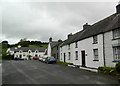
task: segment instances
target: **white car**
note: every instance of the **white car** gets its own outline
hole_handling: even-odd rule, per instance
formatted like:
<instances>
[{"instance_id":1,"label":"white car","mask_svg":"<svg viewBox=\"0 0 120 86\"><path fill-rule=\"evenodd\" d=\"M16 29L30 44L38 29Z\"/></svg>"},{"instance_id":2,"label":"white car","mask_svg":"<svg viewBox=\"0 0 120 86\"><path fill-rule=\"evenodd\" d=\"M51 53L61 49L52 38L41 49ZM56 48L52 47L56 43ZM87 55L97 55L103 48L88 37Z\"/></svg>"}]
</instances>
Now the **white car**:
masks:
<instances>
[{"instance_id":1,"label":"white car","mask_svg":"<svg viewBox=\"0 0 120 86\"><path fill-rule=\"evenodd\" d=\"M39 61L42 61L43 58L41 57L40 56Z\"/></svg>"}]
</instances>

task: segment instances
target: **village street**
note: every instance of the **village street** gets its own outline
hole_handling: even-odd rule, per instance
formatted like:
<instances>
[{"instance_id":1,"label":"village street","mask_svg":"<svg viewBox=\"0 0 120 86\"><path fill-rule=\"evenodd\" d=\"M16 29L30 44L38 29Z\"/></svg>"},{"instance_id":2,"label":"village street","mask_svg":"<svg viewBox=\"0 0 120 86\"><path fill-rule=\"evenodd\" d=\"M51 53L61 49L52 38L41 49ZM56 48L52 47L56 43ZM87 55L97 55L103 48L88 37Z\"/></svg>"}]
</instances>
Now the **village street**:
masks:
<instances>
[{"instance_id":1,"label":"village street","mask_svg":"<svg viewBox=\"0 0 120 86\"><path fill-rule=\"evenodd\" d=\"M84 70L77 68L68 67L63 65L55 64L49 64L43 63L39 61L27 60L29 61L3 61L2 68L2 80L3 84L110 84L118 84L118 80L110 76L97 73Z\"/></svg>"}]
</instances>

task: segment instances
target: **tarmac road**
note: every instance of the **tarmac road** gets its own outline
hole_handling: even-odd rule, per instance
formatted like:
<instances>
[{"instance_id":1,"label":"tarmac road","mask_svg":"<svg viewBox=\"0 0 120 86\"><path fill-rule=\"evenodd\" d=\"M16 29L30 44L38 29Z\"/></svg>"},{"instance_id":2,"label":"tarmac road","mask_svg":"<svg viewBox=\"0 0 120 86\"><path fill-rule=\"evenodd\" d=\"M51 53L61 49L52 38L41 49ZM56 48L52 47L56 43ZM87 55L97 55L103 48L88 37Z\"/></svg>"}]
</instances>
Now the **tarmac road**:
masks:
<instances>
[{"instance_id":1,"label":"tarmac road","mask_svg":"<svg viewBox=\"0 0 120 86\"><path fill-rule=\"evenodd\" d=\"M49 64L43 63L39 61L31 60L27 60L25 61L3 61L2 68L2 83L5 84L118 84L118 82L116 78L110 76L97 73L84 70L78 68L74 68L61 65L57 64Z\"/></svg>"}]
</instances>

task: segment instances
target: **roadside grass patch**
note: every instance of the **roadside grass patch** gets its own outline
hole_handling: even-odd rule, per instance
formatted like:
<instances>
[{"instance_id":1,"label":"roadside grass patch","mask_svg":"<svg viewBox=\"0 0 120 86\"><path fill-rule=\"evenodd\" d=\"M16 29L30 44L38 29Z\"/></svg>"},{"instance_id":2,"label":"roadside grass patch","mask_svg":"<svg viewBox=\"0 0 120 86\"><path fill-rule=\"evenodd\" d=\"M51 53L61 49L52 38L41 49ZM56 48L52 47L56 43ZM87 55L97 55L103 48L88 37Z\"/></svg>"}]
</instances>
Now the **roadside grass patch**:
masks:
<instances>
[{"instance_id":1,"label":"roadside grass patch","mask_svg":"<svg viewBox=\"0 0 120 86\"><path fill-rule=\"evenodd\" d=\"M116 68L112 67L99 67L98 70L98 72L106 74L115 75L116 75L117 71L116 73Z\"/></svg>"},{"instance_id":2,"label":"roadside grass patch","mask_svg":"<svg viewBox=\"0 0 120 86\"><path fill-rule=\"evenodd\" d=\"M58 61L60 62L57 62L57 64L64 65L64 66L73 65L72 63L62 62Z\"/></svg>"}]
</instances>

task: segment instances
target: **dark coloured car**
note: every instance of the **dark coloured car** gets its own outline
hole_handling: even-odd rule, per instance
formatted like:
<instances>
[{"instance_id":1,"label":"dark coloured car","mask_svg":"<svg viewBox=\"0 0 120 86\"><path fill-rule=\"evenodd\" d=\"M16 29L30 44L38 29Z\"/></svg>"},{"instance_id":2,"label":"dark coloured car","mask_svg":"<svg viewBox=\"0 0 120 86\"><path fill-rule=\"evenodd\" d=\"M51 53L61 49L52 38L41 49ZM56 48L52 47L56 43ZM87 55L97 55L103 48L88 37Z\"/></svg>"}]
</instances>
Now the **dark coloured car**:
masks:
<instances>
[{"instance_id":1,"label":"dark coloured car","mask_svg":"<svg viewBox=\"0 0 120 86\"><path fill-rule=\"evenodd\" d=\"M52 63L56 63L56 59L53 57L48 57L45 59L45 63L49 63L47 64Z\"/></svg>"},{"instance_id":2,"label":"dark coloured car","mask_svg":"<svg viewBox=\"0 0 120 86\"><path fill-rule=\"evenodd\" d=\"M37 57L33 57L33 60L39 60L39 58Z\"/></svg>"}]
</instances>

